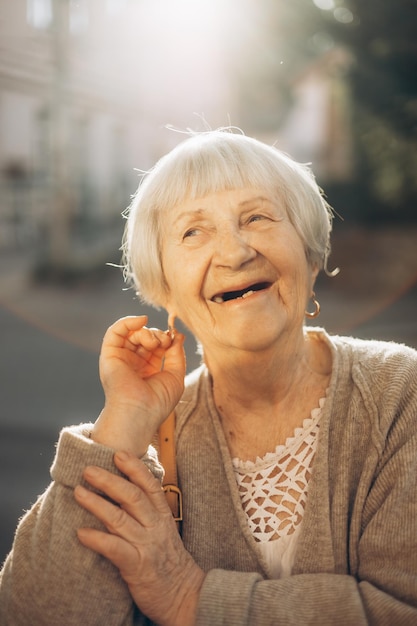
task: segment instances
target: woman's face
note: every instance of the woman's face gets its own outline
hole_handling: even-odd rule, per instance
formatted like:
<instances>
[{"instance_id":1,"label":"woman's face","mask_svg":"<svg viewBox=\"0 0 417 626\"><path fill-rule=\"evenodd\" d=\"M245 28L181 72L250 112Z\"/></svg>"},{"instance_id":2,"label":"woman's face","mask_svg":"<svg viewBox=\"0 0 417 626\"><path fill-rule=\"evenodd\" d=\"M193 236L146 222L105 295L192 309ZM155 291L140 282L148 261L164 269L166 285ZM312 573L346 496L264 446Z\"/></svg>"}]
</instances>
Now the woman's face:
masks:
<instances>
[{"instance_id":1,"label":"woman's face","mask_svg":"<svg viewBox=\"0 0 417 626\"><path fill-rule=\"evenodd\" d=\"M288 218L283 202L269 193L257 189L247 188L214 193L200 199L186 201L164 216L164 232L162 240L162 262L169 293L164 308L178 316L201 342L206 356L216 350L234 348L240 350L259 351L284 341L299 340L304 320L304 313L317 272L307 262L303 243Z\"/></svg>"}]
</instances>

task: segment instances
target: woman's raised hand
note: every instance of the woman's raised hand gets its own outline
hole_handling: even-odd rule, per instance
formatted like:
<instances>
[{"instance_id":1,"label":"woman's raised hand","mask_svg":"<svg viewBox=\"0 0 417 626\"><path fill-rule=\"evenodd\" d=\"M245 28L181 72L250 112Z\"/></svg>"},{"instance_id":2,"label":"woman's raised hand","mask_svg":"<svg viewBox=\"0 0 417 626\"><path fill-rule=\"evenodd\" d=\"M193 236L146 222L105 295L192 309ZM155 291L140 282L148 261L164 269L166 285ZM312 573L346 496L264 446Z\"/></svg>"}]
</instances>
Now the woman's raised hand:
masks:
<instances>
[{"instance_id":1,"label":"woman's raised hand","mask_svg":"<svg viewBox=\"0 0 417 626\"><path fill-rule=\"evenodd\" d=\"M93 440L108 446L133 452L139 456L145 453L147 448L158 428L177 404L183 392L185 371L185 357L183 348L184 336L177 332L169 333L156 329L146 328L147 316L124 317L110 327L104 336L100 358L100 376L105 395L105 407L95 424L91 435Z\"/></svg>"}]
</instances>

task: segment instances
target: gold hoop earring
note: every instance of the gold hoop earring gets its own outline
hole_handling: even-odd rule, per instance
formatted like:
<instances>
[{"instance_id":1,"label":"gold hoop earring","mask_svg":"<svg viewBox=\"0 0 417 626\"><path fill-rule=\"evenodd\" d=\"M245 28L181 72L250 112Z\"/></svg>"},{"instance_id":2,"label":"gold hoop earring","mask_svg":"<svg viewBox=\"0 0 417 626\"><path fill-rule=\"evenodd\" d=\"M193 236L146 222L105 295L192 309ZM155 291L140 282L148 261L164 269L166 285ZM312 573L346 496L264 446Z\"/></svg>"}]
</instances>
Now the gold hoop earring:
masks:
<instances>
[{"instance_id":1,"label":"gold hoop earring","mask_svg":"<svg viewBox=\"0 0 417 626\"><path fill-rule=\"evenodd\" d=\"M307 317L311 319L318 317L320 313L321 308L319 303L316 299L313 291L311 297L313 303L316 309L312 312L305 311L306 318Z\"/></svg>"}]
</instances>

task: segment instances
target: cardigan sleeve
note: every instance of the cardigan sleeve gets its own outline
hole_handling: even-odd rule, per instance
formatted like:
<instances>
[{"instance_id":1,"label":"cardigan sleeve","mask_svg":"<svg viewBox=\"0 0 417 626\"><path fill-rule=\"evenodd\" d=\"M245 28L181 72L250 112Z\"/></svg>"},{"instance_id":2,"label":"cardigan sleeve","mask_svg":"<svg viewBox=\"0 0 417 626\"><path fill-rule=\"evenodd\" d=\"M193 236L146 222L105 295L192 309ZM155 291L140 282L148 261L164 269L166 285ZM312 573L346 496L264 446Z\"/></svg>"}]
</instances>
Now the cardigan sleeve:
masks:
<instances>
[{"instance_id":1,"label":"cardigan sleeve","mask_svg":"<svg viewBox=\"0 0 417 626\"><path fill-rule=\"evenodd\" d=\"M239 626L254 624L258 626L276 626L280 624L287 626L298 626L302 624L310 624L316 626L332 626L339 624L346 626L360 626L368 624L356 587L356 582L352 577L327 574L302 574L278 580L263 580L259 574L238 573L222 570L211 570L206 577L201 593L196 626L222 625Z\"/></svg>"},{"instance_id":2,"label":"cardigan sleeve","mask_svg":"<svg viewBox=\"0 0 417 626\"><path fill-rule=\"evenodd\" d=\"M4 564L0 581L0 623L15 626L64 624L68 626L77 626L81 624L129 626L142 623L142 618L134 607L129 591L116 568L106 559L81 545L76 535L76 530L84 526L100 528L100 523L92 515L77 504L73 496L73 489L78 483L91 488L82 480L82 472L85 466L91 464L98 465L115 473L119 472L113 464L113 450L95 443L89 437L90 425L66 428L61 434L55 459L51 471L53 481L45 492L22 519L17 529L12 549ZM154 452L151 448L144 461L157 477L162 477L162 470Z\"/></svg>"},{"instance_id":3,"label":"cardigan sleeve","mask_svg":"<svg viewBox=\"0 0 417 626\"><path fill-rule=\"evenodd\" d=\"M333 626L337 624L345 626L392 626L397 623L406 626L414 626L417 622L417 607L414 599L398 599L366 581L358 581L354 576L321 573L295 575L279 580L265 580L258 574L243 573L212 569L207 575L201 591L196 626L210 626L214 624L228 626L246 626L253 623L259 626L276 626L280 624L287 626L298 626L303 623L313 626ZM413 585L417 584L413 575Z\"/></svg>"}]
</instances>

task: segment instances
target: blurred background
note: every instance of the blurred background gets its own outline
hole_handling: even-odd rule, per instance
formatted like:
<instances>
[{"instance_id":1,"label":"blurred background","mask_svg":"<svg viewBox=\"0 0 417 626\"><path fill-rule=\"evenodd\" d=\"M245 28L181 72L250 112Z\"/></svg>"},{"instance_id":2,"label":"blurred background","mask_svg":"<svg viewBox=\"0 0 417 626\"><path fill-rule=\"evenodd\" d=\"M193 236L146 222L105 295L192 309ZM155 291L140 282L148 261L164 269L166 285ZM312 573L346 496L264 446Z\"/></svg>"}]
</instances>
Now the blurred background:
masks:
<instances>
[{"instance_id":1,"label":"blurred background","mask_svg":"<svg viewBox=\"0 0 417 626\"><path fill-rule=\"evenodd\" d=\"M0 467L0 561L9 550L18 518L48 483L55 442L62 426L95 419L104 401L96 369L101 339L108 325L122 315L148 312L151 325L166 327L165 315L142 306L125 286L118 265L123 224L122 214L138 184L139 174L183 138L184 129L202 130L230 125L289 152L295 159L310 163L336 214L331 265L342 268L337 278L320 277L316 291L323 309L319 321L331 332L398 341L417 347L417 205L417 5L414 0L154 0L0 0ZM198 365L193 339L187 338L188 370Z\"/></svg>"}]
</instances>

